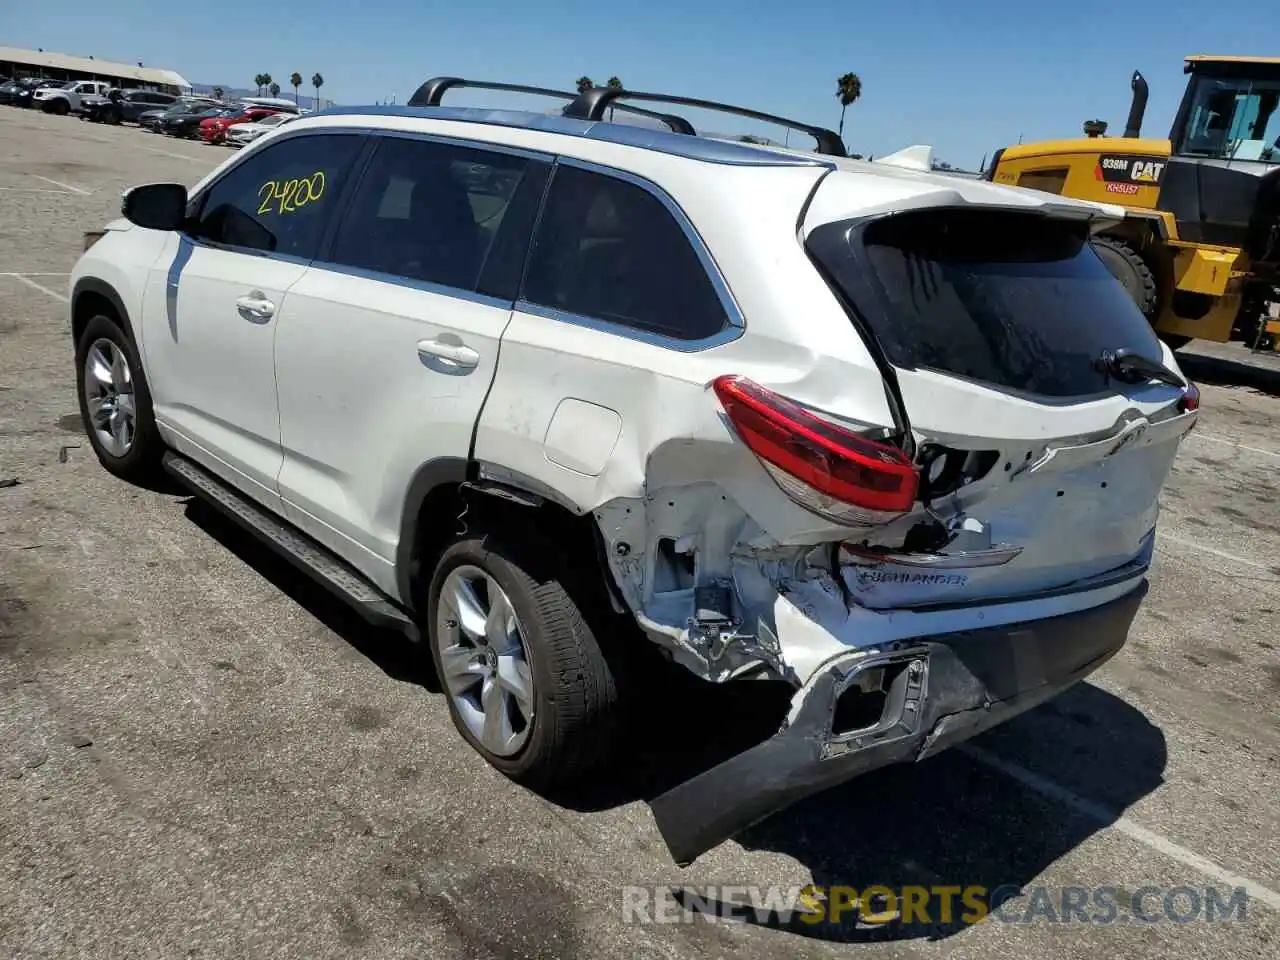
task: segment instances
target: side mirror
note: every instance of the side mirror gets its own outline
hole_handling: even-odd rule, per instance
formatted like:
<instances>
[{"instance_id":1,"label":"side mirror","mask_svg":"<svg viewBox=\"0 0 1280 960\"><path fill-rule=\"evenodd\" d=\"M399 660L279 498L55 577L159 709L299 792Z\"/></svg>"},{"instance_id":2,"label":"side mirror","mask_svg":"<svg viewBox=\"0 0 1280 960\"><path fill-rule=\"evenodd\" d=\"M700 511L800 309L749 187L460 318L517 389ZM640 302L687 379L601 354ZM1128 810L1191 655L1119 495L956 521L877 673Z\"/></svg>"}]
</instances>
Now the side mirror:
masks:
<instances>
[{"instance_id":1,"label":"side mirror","mask_svg":"<svg viewBox=\"0 0 1280 960\"><path fill-rule=\"evenodd\" d=\"M122 202L122 213L125 218L137 226L151 229L171 231L179 230L184 225L188 200L186 186L172 183L156 183L134 187L125 192Z\"/></svg>"}]
</instances>

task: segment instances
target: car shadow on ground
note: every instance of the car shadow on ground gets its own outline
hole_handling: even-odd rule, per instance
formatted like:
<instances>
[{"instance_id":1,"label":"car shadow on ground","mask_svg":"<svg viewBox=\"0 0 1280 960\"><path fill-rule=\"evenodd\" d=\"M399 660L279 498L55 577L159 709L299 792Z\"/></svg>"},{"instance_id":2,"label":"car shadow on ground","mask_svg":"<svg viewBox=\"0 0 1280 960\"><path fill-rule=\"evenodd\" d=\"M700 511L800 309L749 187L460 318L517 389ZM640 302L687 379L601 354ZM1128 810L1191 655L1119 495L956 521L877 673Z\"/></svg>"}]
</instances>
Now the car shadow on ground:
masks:
<instances>
[{"instance_id":1,"label":"car shadow on ground","mask_svg":"<svg viewBox=\"0 0 1280 960\"><path fill-rule=\"evenodd\" d=\"M1182 351L1177 356L1178 364L1185 374L1195 383L1229 387L1246 387L1280 398L1280 365L1266 362L1271 359L1280 362L1280 355L1272 353L1256 355L1262 362L1250 362ZM1253 354L1246 352L1245 358L1254 358Z\"/></svg>"},{"instance_id":2,"label":"car shadow on ground","mask_svg":"<svg viewBox=\"0 0 1280 960\"><path fill-rule=\"evenodd\" d=\"M1003 922L1026 913L1016 899L996 913L1001 902L1026 890L1045 869L1108 825L1106 821L1080 812L1025 787L970 755L962 746L919 764L884 768L809 798L755 825L730 841L748 850L770 850L794 858L811 873L814 886L833 896L836 887L860 892L875 884L897 891L921 888L930 894L923 913L885 923L867 923L854 908L816 924L791 916L732 911L739 919L803 937L845 943L953 936L977 922ZM773 735L786 711L791 689L780 683L753 680L714 688L655 657L644 657L633 677L641 704L626 726L614 771L576 793L548 798L566 808L589 813L653 797ZM1100 687L1086 682L973 741L982 750L1032 771L1117 816L1161 785L1167 757L1164 735L1140 711ZM440 691L425 650L392 631L377 630L287 562L205 503L195 498L186 503L187 517L394 679ZM984 891L976 899L993 913L982 919L956 894L949 913L941 908L947 886ZM720 877L720 883L768 884L767 877ZM725 905L698 900L698 908L725 911ZM623 636L622 642L645 642L636 636Z\"/></svg>"}]
</instances>

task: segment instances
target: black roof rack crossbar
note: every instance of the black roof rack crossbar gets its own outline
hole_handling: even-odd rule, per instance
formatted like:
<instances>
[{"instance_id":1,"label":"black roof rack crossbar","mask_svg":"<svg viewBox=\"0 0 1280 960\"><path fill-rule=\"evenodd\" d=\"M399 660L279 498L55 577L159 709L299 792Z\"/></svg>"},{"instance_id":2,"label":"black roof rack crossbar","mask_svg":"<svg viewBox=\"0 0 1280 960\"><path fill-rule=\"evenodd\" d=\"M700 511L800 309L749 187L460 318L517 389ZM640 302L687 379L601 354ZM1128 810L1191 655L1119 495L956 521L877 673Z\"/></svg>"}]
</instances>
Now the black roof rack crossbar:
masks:
<instances>
[{"instance_id":1,"label":"black roof rack crossbar","mask_svg":"<svg viewBox=\"0 0 1280 960\"><path fill-rule=\"evenodd\" d=\"M440 105L444 94L450 89L461 88L490 90L541 95L574 101L579 97L577 93L533 86L483 81L472 81L455 77L435 77L424 82L409 99L408 106L417 107L432 107ZM661 122L674 132L689 135L695 135L695 130L688 121L681 117L648 110L627 104L617 104L616 109ZM603 113L595 120L603 119Z\"/></svg>"},{"instance_id":2,"label":"black roof rack crossbar","mask_svg":"<svg viewBox=\"0 0 1280 960\"><path fill-rule=\"evenodd\" d=\"M835 132L828 129L741 107L701 99L662 94L644 93L609 87L593 87L579 95L564 111L565 116L592 121L602 120L605 111L619 99L666 103L721 112L774 124L806 133L817 141L817 153L840 157L848 156L840 137Z\"/></svg>"}]
</instances>

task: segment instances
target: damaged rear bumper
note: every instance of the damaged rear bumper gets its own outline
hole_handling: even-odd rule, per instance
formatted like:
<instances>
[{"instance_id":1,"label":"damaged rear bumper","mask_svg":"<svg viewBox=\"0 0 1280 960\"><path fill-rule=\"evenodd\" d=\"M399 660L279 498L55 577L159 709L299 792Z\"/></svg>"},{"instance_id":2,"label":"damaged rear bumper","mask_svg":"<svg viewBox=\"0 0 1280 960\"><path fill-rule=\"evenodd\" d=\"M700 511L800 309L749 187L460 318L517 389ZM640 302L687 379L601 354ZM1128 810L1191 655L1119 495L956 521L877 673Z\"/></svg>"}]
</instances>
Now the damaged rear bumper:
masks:
<instances>
[{"instance_id":1,"label":"damaged rear bumper","mask_svg":"<svg viewBox=\"0 0 1280 960\"><path fill-rule=\"evenodd\" d=\"M895 763L921 760L976 735L1051 698L1098 668L1120 649L1148 587L1145 580L1132 592L1101 606L1052 618L902 641L881 647L853 650L829 660L795 695L787 721L774 737L653 799L652 813L675 861L683 866L745 828L807 796L874 769Z\"/></svg>"}]
</instances>

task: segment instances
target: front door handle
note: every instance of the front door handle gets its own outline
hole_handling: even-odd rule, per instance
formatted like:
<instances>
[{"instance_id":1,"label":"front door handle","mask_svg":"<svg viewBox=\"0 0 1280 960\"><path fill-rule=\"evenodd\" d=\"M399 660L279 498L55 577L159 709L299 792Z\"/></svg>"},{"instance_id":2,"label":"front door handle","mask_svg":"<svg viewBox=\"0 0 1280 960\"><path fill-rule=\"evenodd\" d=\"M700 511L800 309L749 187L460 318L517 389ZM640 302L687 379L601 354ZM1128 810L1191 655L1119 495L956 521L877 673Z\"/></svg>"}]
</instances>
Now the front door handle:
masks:
<instances>
[{"instance_id":1,"label":"front door handle","mask_svg":"<svg viewBox=\"0 0 1280 960\"><path fill-rule=\"evenodd\" d=\"M479 354L473 349L462 344L448 343L437 340L422 340L417 343L417 349L419 356L424 362L430 359L445 360L461 368L471 369L478 365L480 358Z\"/></svg>"},{"instance_id":2,"label":"front door handle","mask_svg":"<svg viewBox=\"0 0 1280 960\"><path fill-rule=\"evenodd\" d=\"M254 291L247 295L240 297L236 302L237 309L241 316L252 322L263 323L268 321L273 317L276 307L274 303L259 291Z\"/></svg>"}]
</instances>

